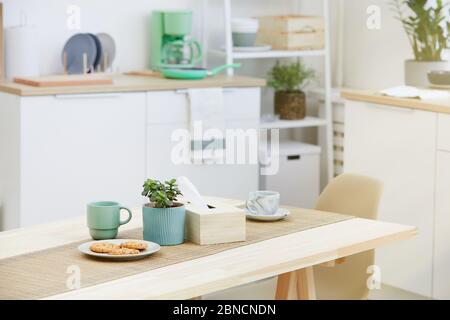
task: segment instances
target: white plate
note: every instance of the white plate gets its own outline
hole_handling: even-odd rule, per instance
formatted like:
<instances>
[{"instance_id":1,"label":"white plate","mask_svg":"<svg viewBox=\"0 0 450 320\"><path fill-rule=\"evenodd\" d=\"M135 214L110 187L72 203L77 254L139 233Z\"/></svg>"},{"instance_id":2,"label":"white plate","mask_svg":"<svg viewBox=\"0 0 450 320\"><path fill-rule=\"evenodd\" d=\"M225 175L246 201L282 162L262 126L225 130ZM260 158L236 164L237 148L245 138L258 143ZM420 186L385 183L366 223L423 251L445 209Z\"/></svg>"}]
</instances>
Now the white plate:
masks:
<instances>
[{"instance_id":1,"label":"white plate","mask_svg":"<svg viewBox=\"0 0 450 320\"><path fill-rule=\"evenodd\" d=\"M81 244L78 248L80 252L90 256L112 260L118 260L122 261L129 260L136 260L144 258L160 250L162 248L158 244L151 242L143 240L129 239L109 239L111 240L106 240L92 241ZM119 244L123 243L129 241L136 241L143 242L147 243L147 249L139 252L141 253L134 255L113 255L101 253L97 253L90 250L90 246L95 243L99 243L106 242L121 245Z\"/></svg>"},{"instance_id":2,"label":"white plate","mask_svg":"<svg viewBox=\"0 0 450 320\"><path fill-rule=\"evenodd\" d=\"M285 218L290 214L289 210L281 208L279 208L276 214L272 215L255 215L251 213L246 209L245 208L247 218L252 220L265 221L276 221L281 220Z\"/></svg>"},{"instance_id":3,"label":"white plate","mask_svg":"<svg viewBox=\"0 0 450 320\"><path fill-rule=\"evenodd\" d=\"M233 52L262 52L269 51L273 48L269 45L254 45L256 46L242 47L233 47ZM225 46L221 49L225 50Z\"/></svg>"}]
</instances>

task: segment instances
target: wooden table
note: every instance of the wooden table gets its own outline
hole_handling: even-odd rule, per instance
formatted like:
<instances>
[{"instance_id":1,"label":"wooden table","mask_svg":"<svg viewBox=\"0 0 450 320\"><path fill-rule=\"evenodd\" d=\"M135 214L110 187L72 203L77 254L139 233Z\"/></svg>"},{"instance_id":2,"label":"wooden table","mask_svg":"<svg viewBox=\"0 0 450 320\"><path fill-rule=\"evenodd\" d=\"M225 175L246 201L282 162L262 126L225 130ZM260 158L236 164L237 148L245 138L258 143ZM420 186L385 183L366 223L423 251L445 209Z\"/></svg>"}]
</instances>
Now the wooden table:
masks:
<instances>
[{"instance_id":1,"label":"wooden table","mask_svg":"<svg viewBox=\"0 0 450 320\"><path fill-rule=\"evenodd\" d=\"M47 299L188 299L267 278L280 275L277 298L289 298L289 288L293 282L298 283L296 298L314 298L314 288L312 280L312 266L376 248L388 244L413 237L417 233L414 227L357 218L352 219L232 249L208 256L176 264L93 286L49 297ZM75 219L8 231L0 233L0 259L6 258L63 245L89 238L84 216ZM120 229L122 230L134 229L141 225L141 208L133 210L134 217L131 222Z\"/></svg>"}]
</instances>

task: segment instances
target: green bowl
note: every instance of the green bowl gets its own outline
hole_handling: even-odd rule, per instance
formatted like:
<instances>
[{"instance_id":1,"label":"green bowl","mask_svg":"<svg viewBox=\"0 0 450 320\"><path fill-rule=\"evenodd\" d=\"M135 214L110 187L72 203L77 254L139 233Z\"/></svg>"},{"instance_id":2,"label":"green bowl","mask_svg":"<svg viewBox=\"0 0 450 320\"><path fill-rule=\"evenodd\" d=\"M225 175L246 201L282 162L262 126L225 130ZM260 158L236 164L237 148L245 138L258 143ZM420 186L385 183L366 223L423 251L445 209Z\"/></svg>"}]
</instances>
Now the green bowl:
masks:
<instances>
[{"instance_id":1,"label":"green bowl","mask_svg":"<svg viewBox=\"0 0 450 320\"><path fill-rule=\"evenodd\" d=\"M428 79L430 83L435 85L450 86L450 71L441 70L439 71L432 71L428 73Z\"/></svg>"},{"instance_id":2,"label":"green bowl","mask_svg":"<svg viewBox=\"0 0 450 320\"><path fill-rule=\"evenodd\" d=\"M247 33L233 32L232 35L233 42L233 46L238 47L251 47L255 45L257 34L255 33Z\"/></svg>"}]
</instances>

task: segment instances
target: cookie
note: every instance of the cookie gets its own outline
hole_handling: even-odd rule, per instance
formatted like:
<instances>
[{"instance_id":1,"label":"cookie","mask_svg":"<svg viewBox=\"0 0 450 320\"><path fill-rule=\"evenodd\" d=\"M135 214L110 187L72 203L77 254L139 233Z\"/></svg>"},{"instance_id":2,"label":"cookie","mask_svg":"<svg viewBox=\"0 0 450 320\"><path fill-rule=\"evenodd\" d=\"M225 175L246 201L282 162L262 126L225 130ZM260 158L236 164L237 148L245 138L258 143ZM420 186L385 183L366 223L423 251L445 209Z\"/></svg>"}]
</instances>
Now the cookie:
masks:
<instances>
[{"instance_id":1,"label":"cookie","mask_svg":"<svg viewBox=\"0 0 450 320\"><path fill-rule=\"evenodd\" d=\"M108 253L108 254L113 255L124 255L135 254L139 254L140 252L139 250L135 249L122 248L118 247L120 248L115 248L109 252Z\"/></svg>"},{"instance_id":2,"label":"cookie","mask_svg":"<svg viewBox=\"0 0 450 320\"><path fill-rule=\"evenodd\" d=\"M124 243L123 242L120 246L123 248L134 249L140 250L144 250L147 249L147 245L145 242L133 241L129 241Z\"/></svg>"},{"instance_id":3,"label":"cookie","mask_svg":"<svg viewBox=\"0 0 450 320\"><path fill-rule=\"evenodd\" d=\"M121 246L106 242L98 242L100 243L95 243L90 246L90 250L97 253L109 253L113 250L118 249L120 249L120 247Z\"/></svg>"}]
</instances>

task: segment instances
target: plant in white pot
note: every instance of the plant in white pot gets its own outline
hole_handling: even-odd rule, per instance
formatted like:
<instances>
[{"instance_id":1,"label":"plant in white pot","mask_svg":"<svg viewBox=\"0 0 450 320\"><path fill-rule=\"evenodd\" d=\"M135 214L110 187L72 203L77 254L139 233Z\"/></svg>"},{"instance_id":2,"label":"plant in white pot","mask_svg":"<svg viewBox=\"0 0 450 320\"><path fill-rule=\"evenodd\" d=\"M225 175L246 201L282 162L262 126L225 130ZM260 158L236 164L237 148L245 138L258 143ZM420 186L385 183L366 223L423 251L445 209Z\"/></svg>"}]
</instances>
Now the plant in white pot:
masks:
<instances>
[{"instance_id":1,"label":"plant in white pot","mask_svg":"<svg viewBox=\"0 0 450 320\"><path fill-rule=\"evenodd\" d=\"M450 62L442 60L442 53L447 47L449 39L450 23L445 21L445 11L448 7L443 4L442 0L431 1L425 0L393 0L394 9L406 32L411 46L413 50L415 59L405 61L405 84L413 86L428 86L427 75L430 71L450 69ZM404 9L409 9L412 15L404 15ZM445 30L447 28L447 35Z\"/></svg>"},{"instance_id":2,"label":"plant in white pot","mask_svg":"<svg viewBox=\"0 0 450 320\"><path fill-rule=\"evenodd\" d=\"M161 245L177 245L184 242L185 220L185 206L181 203L177 203L177 197L182 194L177 185L175 179L163 182L156 180L149 179L144 182L142 195L149 198L150 202L143 206L143 234L144 240L155 242Z\"/></svg>"},{"instance_id":3,"label":"plant in white pot","mask_svg":"<svg viewBox=\"0 0 450 320\"><path fill-rule=\"evenodd\" d=\"M308 68L300 61L288 64L280 64L278 60L275 65L268 74L268 86L275 90L275 96L274 100L275 110L275 114L279 115L282 120L299 120L305 118L306 114L306 100L304 92L301 90L307 83L307 82L315 77L315 73L313 69Z\"/></svg>"}]
</instances>

